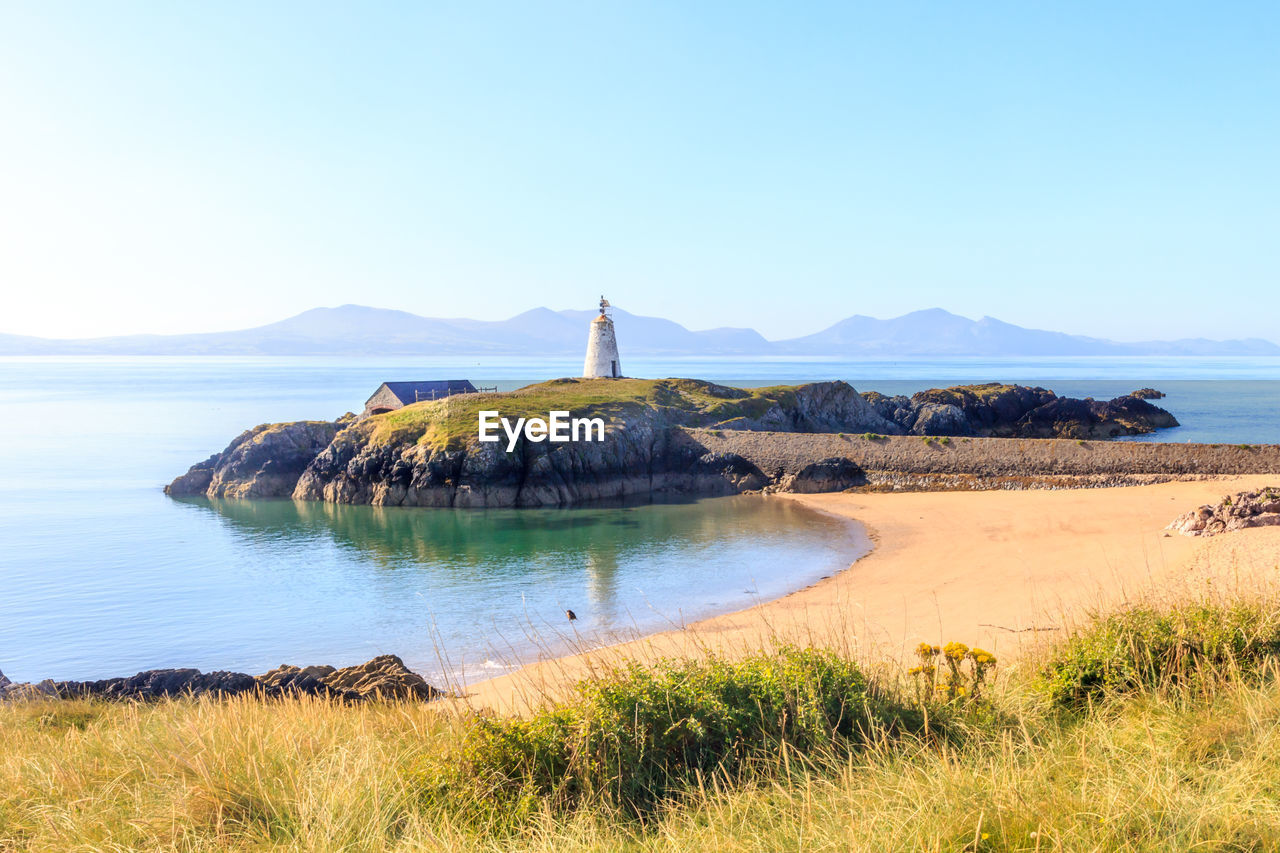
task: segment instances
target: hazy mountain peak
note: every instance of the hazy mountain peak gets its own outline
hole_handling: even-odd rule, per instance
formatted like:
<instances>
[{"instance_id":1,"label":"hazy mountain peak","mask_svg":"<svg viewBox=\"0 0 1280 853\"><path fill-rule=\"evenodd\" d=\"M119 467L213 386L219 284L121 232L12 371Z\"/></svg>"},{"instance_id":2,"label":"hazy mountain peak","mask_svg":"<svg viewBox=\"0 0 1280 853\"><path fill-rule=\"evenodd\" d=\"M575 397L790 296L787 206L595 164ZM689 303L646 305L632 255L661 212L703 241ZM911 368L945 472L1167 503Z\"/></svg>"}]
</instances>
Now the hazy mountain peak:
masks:
<instances>
[{"instance_id":1,"label":"hazy mountain peak","mask_svg":"<svg viewBox=\"0 0 1280 853\"><path fill-rule=\"evenodd\" d=\"M0 354L58 354L425 355L580 355L586 345L587 323L596 316L596 309L554 310L540 305L501 321L426 317L403 311L348 303L334 307L317 307L265 326L232 332L183 335L148 335L78 340L54 340L0 334ZM616 307L612 312L622 355L768 355L783 354L857 357L952 356L1177 355L1280 355L1277 344L1256 338L1214 342L1203 338L1125 343L1020 327L987 315L975 321L940 308L923 309L885 320L862 315L846 317L813 334L788 340L768 341L754 329L722 327L695 332L670 319L637 315Z\"/></svg>"}]
</instances>

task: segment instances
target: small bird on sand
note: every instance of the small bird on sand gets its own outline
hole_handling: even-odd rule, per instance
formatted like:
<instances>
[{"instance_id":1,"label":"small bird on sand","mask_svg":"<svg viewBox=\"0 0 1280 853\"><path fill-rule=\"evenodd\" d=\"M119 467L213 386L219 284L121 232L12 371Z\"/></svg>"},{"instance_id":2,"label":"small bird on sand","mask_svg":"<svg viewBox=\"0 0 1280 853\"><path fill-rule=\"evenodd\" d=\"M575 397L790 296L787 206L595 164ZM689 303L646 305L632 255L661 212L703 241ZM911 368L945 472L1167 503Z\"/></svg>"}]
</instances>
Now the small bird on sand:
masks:
<instances>
[{"instance_id":1,"label":"small bird on sand","mask_svg":"<svg viewBox=\"0 0 1280 853\"><path fill-rule=\"evenodd\" d=\"M569 621L576 621L577 617L574 611L570 609L566 609L565 613Z\"/></svg>"}]
</instances>

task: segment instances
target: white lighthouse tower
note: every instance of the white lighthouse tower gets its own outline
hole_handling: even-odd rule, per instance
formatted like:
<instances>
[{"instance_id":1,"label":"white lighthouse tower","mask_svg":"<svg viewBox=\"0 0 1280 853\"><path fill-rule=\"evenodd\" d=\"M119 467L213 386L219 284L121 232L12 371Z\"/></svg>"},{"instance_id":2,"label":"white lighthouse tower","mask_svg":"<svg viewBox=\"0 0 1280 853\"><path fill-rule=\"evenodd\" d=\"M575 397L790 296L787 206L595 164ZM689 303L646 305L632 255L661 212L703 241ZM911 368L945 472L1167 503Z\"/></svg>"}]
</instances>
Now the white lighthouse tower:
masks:
<instances>
[{"instance_id":1,"label":"white lighthouse tower","mask_svg":"<svg viewBox=\"0 0 1280 853\"><path fill-rule=\"evenodd\" d=\"M608 313L611 304L602 296L600 302L599 315L591 321L583 374L583 378L618 378L622 376L614 326L613 322Z\"/></svg>"}]
</instances>

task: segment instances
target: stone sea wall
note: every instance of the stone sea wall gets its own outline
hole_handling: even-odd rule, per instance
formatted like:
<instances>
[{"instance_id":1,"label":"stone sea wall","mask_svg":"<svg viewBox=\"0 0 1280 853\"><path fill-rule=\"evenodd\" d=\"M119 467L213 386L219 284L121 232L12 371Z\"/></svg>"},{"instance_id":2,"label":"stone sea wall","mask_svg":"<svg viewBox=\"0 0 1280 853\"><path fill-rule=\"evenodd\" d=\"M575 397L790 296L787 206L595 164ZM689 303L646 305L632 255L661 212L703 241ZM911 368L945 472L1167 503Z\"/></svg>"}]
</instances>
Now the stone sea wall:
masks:
<instances>
[{"instance_id":1,"label":"stone sea wall","mask_svg":"<svg viewBox=\"0 0 1280 853\"><path fill-rule=\"evenodd\" d=\"M923 478L968 477L1014 479L1032 477L1092 478L1102 482L1109 478L1138 478L1134 481L1208 475L1280 474L1280 445L1218 445L1141 442L1085 441L1070 439L943 438L823 434L735 433L725 431L687 430L690 439L712 454L731 454L751 464L772 482L799 475L820 459L846 459L863 471L871 484L887 475L912 475Z\"/></svg>"}]
</instances>

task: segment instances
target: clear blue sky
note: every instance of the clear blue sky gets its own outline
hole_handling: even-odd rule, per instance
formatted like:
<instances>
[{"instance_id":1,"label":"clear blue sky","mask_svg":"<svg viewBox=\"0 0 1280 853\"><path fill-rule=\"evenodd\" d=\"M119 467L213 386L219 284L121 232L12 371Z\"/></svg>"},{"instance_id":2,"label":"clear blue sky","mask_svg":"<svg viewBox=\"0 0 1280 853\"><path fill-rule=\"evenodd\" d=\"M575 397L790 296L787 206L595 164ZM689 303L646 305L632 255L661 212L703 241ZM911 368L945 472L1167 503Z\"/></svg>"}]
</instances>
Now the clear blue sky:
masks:
<instances>
[{"instance_id":1,"label":"clear blue sky","mask_svg":"<svg viewBox=\"0 0 1280 853\"><path fill-rule=\"evenodd\" d=\"M932 306L1031 326L1118 338L1280 336L1280 3L634 3L0 2L0 331L54 336L231 329L268 322L311 307L354 302L436 315L498 319L535 306L589 308L602 291L629 311L667 316L693 327L752 325L771 338L807 333L855 312L885 317Z\"/></svg>"}]
</instances>

